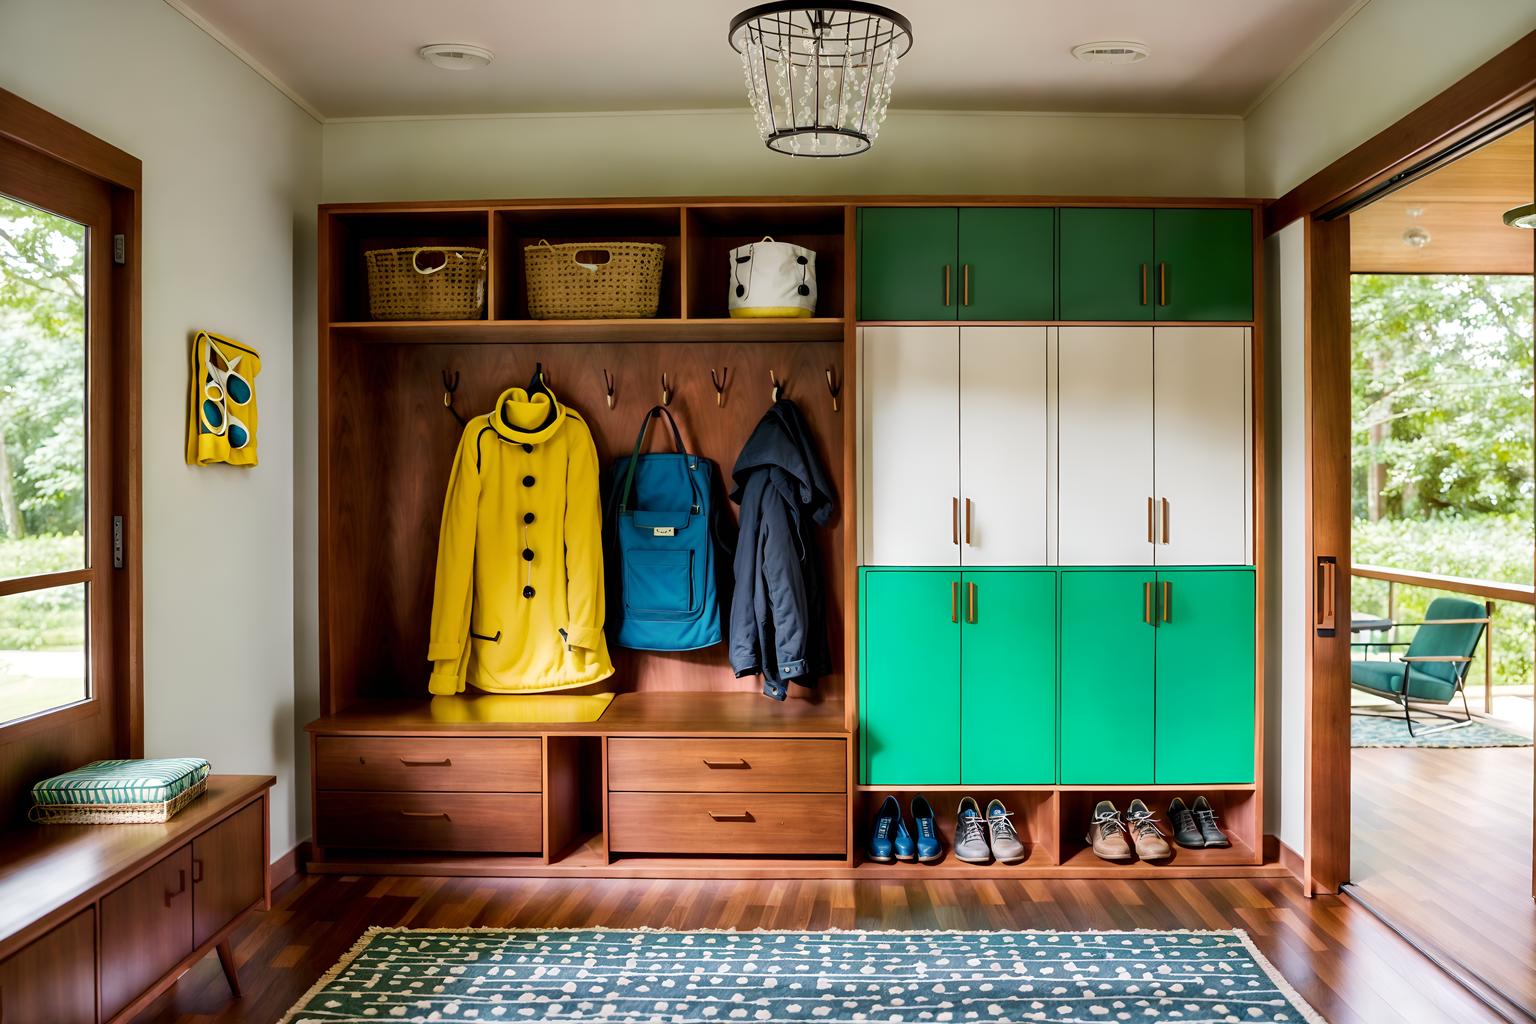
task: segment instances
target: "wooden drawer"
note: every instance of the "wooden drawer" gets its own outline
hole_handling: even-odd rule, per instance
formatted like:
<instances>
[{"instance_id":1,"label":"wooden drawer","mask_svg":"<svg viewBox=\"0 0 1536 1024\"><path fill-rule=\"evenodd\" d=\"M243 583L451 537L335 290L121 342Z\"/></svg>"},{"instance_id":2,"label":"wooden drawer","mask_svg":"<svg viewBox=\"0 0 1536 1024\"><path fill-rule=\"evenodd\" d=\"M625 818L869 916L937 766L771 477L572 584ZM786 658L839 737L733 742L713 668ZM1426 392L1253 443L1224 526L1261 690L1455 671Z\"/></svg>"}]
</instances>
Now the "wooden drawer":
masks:
<instances>
[{"instance_id":1,"label":"wooden drawer","mask_svg":"<svg viewBox=\"0 0 1536 1024\"><path fill-rule=\"evenodd\" d=\"M533 738L381 737L321 736L316 739L316 787L323 790L373 790L377 791L537 793L541 791L541 741Z\"/></svg>"},{"instance_id":2,"label":"wooden drawer","mask_svg":"<svg viewBox=\"0 0 1536 1024\"><path fill-rule=\"evenodd\" d=\"M783 740L779 739L682 739L610 738L608 742L608 784L610 791L660 792L799 792L803 793L846 792L846 742L840 739Z\"/></svg>"},{"instance_id":3,"label":"wooden drawer","mask_svg":"<svg viewBox=\"0 0 1536 1024\"><path fill-rule=\"evenodd\" d=\"M193 914L191 889L192 857L189 844L151 866L101 899L101 1019L110 1019L158 981L193 951Z\"/></svg>"},{"instance_id":4,"label":"wooden drawer","mask_svg":"<svg viewBox=\"0 0 1536 1024\"><path fill-rule=\"evenodd\" d=\"M322 847L467 852L538 853L542 847L542 800L538 794L355 792L322 792L317 795L317 841Z\"/></svg>"},{"instance_id":5,"label":"wooden drawer","mask_svg":"<svg viewBox=\"0 0 1536 1024\"><path fill-rule=\"evenodd\" d=\"M609 798L609 847L616 852L672 854L752 854L757 855L846 854L846 797L841 794L779 794L614 793Z\"/></svg>"}]
</instances>

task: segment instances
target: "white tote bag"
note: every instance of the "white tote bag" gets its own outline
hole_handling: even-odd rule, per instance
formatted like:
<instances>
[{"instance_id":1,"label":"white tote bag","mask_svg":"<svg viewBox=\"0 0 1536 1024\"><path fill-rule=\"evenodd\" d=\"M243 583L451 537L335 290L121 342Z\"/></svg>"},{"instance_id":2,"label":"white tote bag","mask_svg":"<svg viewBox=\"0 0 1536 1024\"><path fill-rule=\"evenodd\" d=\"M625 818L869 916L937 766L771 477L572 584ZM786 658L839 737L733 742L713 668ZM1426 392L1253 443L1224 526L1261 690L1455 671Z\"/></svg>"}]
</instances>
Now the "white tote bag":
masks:
<instances>
[{"instance_id":1,"label":"white tote bag","mask_svg":"<svg viewBox=\"0 0 1536 1024\"><path fill-rule=\"evenodd\" d=\"M767 236L761 241L730 250L729 312L731 317L808 318L814 315L816 300L815 252L801 246L778 242Z\"/></svg>"}]
</instances>

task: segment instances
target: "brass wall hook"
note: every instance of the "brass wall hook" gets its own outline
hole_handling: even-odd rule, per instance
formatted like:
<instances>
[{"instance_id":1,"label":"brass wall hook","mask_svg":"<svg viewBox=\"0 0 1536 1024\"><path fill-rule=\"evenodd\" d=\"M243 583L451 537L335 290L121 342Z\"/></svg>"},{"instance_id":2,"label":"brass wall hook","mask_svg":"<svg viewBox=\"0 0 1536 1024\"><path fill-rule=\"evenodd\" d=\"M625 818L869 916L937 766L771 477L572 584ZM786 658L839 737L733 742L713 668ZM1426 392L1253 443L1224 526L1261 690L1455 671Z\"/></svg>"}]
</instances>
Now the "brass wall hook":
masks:
<instances>
[{"instance_id":1,"label":"brass wall hook","mask_svg":"<svg viewBox=\"0 0 1536 1024\"><path fill-rule=\"evenodd\" d=\"M711 380L717 397L717 407L723 407L724 390L728 380L728 367L722 367L718 377L713 367L710 371Z\"/></svg>"},{"instance_id":2,"label":"brass wall hook","mask_svg":"<svg viewBox=\"0 0 1536 1024\"><path fill-rule=\"evenodd\" d=\"M776 403L781 399L784 388L787 386L787 381L780 381L777 377L775 371L770 370L770 378L772 385L772 389L771 394L772 402Z\"/></svg>"},{"instance_id":3,"label":"brass wall hook","mask_svg":"<svg viewBox=\"0 0 1536 1024\"><path fill-rule=\"evenodd\" d=\"M460 375L459 371L454 371L450 379L448 370L442 370L441 377L444 389L442 403L461 427L467 425L467 421L464 416L460 414L454 406L454 397L460 382Z\"/></svg>"},{"instance_id":4,"label":"brass wall hook","mask_svg":"<svg viewBox=\"0 0 1536 1024\"><path fill-rule=\"evenodd\" d=\"M615 378L611 376L607 369L603 367L602 372L605 384L605 394L607 405L610 410L614 409L615 405Z\"/></svg>"},{"instance_id":5,"label":"brass wall hook","mask_svg":"<svg viewBox=\"0 0 1536 1024\"><path fill-rule=\"evenodd\" d=\"M661 375L661 400L660 405L669 407L673 396L673 389L669 382L667 373L663 372Z\"/></svg>"},{"instance_id":6,"label":"brass wall hook","mask_svg":"<svg viewBox=\"0 0 1536 1024\"><path fill-rule=\"evenodd\" d=\"M825 370L828 389L832 400L832 406L834 413L839 412L839 398L841 389L841 385L837 382L833 368L829 367Z\"/></svg>"}]
</instances>

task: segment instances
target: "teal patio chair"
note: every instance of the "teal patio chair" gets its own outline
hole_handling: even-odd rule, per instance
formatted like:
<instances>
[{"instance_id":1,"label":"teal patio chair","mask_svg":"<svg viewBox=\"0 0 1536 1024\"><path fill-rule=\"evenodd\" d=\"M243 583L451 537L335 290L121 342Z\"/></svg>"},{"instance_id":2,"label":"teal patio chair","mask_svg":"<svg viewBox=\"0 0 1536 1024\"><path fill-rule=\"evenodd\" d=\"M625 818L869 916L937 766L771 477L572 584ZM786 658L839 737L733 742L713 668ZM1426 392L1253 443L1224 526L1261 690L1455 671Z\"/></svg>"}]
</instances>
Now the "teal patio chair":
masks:
<instances>
[{"instance_id":1,"label":"teal patio chair","mask_svg":"<svg viewBox=\"0 0 1536 1024\"><path fill-rule=\"evenodd\" d=\"M1354 689L1390 700L1401 707L1411 738L1467 726L1473 722L1463 685L1474 653L1488 625L1486 608L1477 602L1453 597L1439 597L1429 605L1423 622L1393 623L1393 637L1352 643L1352 647L1365 649L1365 659L1351 660L1351 684ZM1416 732L1410 704L1449 706L1459 692L1463 703L1464 717L1420 708L1428 714L1449 723ZM1370 652L1402 647L1407 650L1395 660L1370 660ZM1411 641L1398 641L1395 630L1415 626Z\"/></svg>"}]
</instances>

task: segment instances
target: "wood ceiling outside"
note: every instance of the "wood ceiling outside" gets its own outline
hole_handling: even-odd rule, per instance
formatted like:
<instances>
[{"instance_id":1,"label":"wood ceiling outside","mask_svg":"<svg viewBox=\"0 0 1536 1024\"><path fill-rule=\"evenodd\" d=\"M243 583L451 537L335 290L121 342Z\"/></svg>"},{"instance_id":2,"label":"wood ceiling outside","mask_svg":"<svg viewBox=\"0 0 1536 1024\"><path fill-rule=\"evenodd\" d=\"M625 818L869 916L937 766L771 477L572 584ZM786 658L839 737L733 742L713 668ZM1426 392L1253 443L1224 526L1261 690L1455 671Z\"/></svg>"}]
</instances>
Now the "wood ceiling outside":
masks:
<instances>
[{"instance_id":1,"label":"wood ceiling outside","mask_svg":"<svg viewBox=\"0 0 1536 1024\"><path fill-rule=\"evenodd\" d=\"M1508 209L1532 201L1536 158L1536 130L1528 125L1389 195L1350 216L1351 270L1358 273L1475 273L1532 274L1536 232L1506 227L1501 216ZM1416 226L1430 235L1426 245L1416 248L1404 242L1403 233Z\"/></svg>"}]
</instances>

